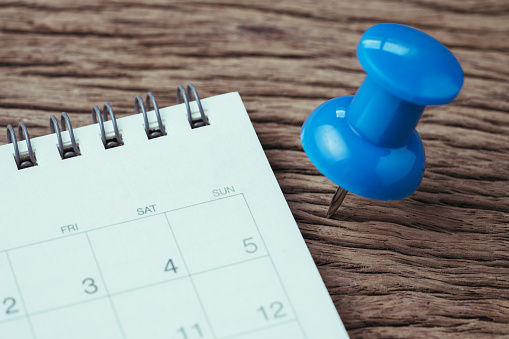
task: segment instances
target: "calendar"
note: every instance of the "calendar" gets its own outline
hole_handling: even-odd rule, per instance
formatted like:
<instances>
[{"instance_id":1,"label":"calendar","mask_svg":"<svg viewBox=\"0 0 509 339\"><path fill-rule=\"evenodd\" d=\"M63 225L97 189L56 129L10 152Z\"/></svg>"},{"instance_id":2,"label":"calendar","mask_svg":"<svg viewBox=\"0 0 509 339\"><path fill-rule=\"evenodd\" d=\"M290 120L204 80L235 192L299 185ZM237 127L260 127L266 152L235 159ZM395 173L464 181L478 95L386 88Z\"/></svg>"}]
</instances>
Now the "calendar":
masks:
<instances>
[{"instance_id":1,"label":"calendar","mask_svg":"<svg viewBox=\"0 0 509 339\"><path fill-rule=\"evenodd\" d=\"M81 154L64 160L58 152L54 134L32 139L30 143L37 160L37 165L20 169L15 165L12 144L0 146L1 199L0 244L0 339L107 338L157 338L180 339L216 338L347 338L346 332L308 251L261 148L239 95L230 93L193 102L146 113L152 130L160 116L166 134L148 139L141 114L118 119L117 123L122 139L122 146L105 150L97 124L74 129L73 134ZM209 123L194 129L186 116L190 108L190 117L202 108ZM27 142L19 141L20 154L28 152ZM62 132L63 140L69 145L70 132ZM111 135L112 121L103 124Z\"/></svg>"}]
</instances>

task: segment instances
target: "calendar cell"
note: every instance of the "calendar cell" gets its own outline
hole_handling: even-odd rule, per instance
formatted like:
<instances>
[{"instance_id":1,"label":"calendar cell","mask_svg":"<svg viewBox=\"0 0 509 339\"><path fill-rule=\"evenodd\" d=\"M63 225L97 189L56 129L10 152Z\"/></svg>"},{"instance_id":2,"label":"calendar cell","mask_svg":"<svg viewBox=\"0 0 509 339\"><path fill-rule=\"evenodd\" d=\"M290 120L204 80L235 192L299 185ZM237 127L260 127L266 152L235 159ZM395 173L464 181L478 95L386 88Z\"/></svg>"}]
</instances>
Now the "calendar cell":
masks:
<instances>
[{"instance_id":1,"label":"calendar cell","mask_svg":"<svg viewBox=\"0 0 509 339\"><path fill-rule=\"evenodd\" d=\"M202 300L205 311L209 316L213 330L218 337L229 336L267 327L294 320L293 311L269 258L265 257L250 261L194 275L193 278L198 294Z\"/></svg>"},{"instance_id":2,"label":"calendar cell","mask_svg":"<svg viewBox=\"0 0 509 339\"><path fill-rule=\"evenodd\" d=\"M268 255L263 242L246 203L242 195L238 195L172 211L166 214L190 273L196 273Z\"/></svg>"},{"instance_id":3,"label":"calendar cell","mask_svg":"<svg viewBox=\"0 0 509 339\"><path fill-rule=\"evenodd\" d=\"M12 273L8 258L6 253L0 253L0 322L7 320L11 320L25 315L25 310L17 288L15 278Z\"/></svg>"},{"instance_id":4,"label":"calendar cell","mask_svg":"<svg viewBox=\"0 0 509 339\"><path fill-rule=\"evenodd\" d=\"M181 277L187 275L186 268L182 261L178 247L164 215L157 215L89 232L89 238L100 268L110 293L115 293L156 283Z\"/></svg>"},{"instance_id":5,"label":"calendar cell","mask_svg":"<svg viewBox=\"0 0 509 339\"><path fill-rule=\"evenodd\" d=\"M0 322L0 338L17 339L33 339L34 337L31 332L29 322L25 317L20 319L13 320L2 322Z\"/></svg>"},{"instance_id":6,"label":"calendar cell","mask_svg":"<svg viewBox=\"0 0 509 339\"><path fill-rule=\"evenodd\" d=\"M34 313L106 296L106 289L103 283L87 238L86 234L80 234L74 236L63 238L29 246L11 251L9 254L14 272L23 295L27 312Z\"/></svg>"},{"instance_id":7,"label":"calendar cell","mask_svg":"<svg viewBox=\"0 0 509 339\"><path fill-rule=\"evenodd\" d=\"M109 299L106 298L89 302L35 315L31 319L34 329L37 334L37 339L49 339L62 338L85 339L93 338L96 339L118 339L122 338L122 333L119 325L117 321Z\"/></svg>"},{"instance_id":8,"label":"calendar cell","mask_svg":"<svg viewBox=\"0 0 509 339\"><path fill-rule=\"evenodd\" d=\"M125 332L126 338L177 339L200 339L213 338L206 318L203 312L189 277L184 278L116 295L112 299Z\"/></svg>"}]
</instances>

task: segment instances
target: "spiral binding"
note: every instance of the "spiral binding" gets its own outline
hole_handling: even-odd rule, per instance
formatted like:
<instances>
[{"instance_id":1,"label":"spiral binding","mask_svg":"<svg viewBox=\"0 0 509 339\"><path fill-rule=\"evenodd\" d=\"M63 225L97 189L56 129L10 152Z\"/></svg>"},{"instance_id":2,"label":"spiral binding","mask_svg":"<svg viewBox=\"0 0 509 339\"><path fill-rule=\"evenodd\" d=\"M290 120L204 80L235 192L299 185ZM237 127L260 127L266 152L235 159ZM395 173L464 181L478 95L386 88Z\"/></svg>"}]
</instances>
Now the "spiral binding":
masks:
<instances>
[{"instance_id":1,"label":"spiral binding","mask_svg":"<svg viewBox=\"0 0 509 339\"><path fill-rule=\"evenodd\" d=\"M156 138L166 134L166 133L155 98L151 92L148 92L146 96L146 103L144 106L143 100L139 94L135 98L135 108L136 114L140 114L140 106L142 111L144 122L145 127L145 131L149 139ZM147 111L150 111L150 102L153 103L159 129L150 130L149 126L148 117Z\"/></svg>"},{"instance_id":2,"label":"spiral binding","mask_svg":"<svg viewBox=\"0 0 509 339\"><path fill-rule=\"evenodd\" d=\"M190 123L192 129L205 126L210 124L205 114L199 97L197 91L195 87L192 83L189 83L187 87L187 94L182 85L178 85L177 90L176 97L178 105L182 103L182 98L184 100L188 116L189 123ZM199 111L200 115L200 119L193 120L189 102L189 98L191 97L191 94L193 94L198 106Z\"/></svg>"},{"instance_id":3,"label":"spiral binding","mask_svg":"<svg viewBox=\"0 0 509 339\"><path fill-rule=\"evenodd\" d=\"M101 136L102 141L105 148L106 149L117 147L123 145L123 141L120 135L116 119L112 108L109 103L105 103L103 107L103 112L104 120L98 108L95 104L92 109L92 116L94 124L98 122L100 126ZM108 139L106 138L106 134L104 126L104 121L109 121L108 118L107 111L111 118L114 130L115 136L114 138Z\"/></svg>"},{"instance_id":4,"label":"spiral binding","mask_svg":"<svg viewBox=\"0 0 509 339\"><path fill-rule=\"evenodd\" d=\"M71 148L64 148L64 147L60 130L56 117L53 114L50 118L50 127L51 133L56 133L57 137L59 152L62 159L66 159L81 155L77 144L74 135L72 126L69 117L64 111L61 115L61 120L62 130L66 132L66 127L69 131L69 136L71 140Z\"/></svg>"},{"instance_id":5,"label":"spiral binding","mask_svg":"<svg viewBox=\"0 0 509 339\"><path fill-rule=\"evenodd\" d=\"M26 126L23 122L19 122L18 131L20 142L25 138L27 146L28 154L28 158L24 157L21 157L19 150L15 133L12 125L7 125L7 137L8 143L13 142L14 146L14 155L16 164L18 169L22 169L34 166L38 165L37 164L33 150L32 150L30 138Z\"/></svg>"},{"instance_id":6,"label":"spiral binding","mask_svg":"<svg viewBox=\"0 0 509 339\"><path fill-rule=\"evenodd\" d=\"M103 107L102 114L97 105L93 106L91 111L93 124L99 123L101 140L106 150L124 145L123 140L118 128L117 121L110 103L105 103ZM151 139L167 135L155 97L151 92L147 92L145 103L140 95L135 96L135 113L143 115L144 127L148 138ZM70 119L66 112L62 112L60 119L60 127L57 118L52 114L49 123L51 132L56 134L58 145L58 152L63 160L82 155L76 141ZM205 113L196 89L192 83L188 83L186 91L183 86L179 85L176 92L177 103L180 104L184 101L190 126L193 129L211 125ZM7 137L8 143L13 143L14 153L14 159L18 169L22 169L38 165L31 143L26 125L20 121L18 128L18 133L19 141L25 140L27 147L27 154L21 154L18 147L18 140L13 125L7 125ZM201 116L197 119L193 119L189 99L193 97L196 102ZM148 111L151 111L153 105L157 121L157 129L151 129L149 125ZM104 122L108 121L108 116L111 118L114 134L113 138L107 138ZM62 137L62 132L68 130L69 137L71 142L70 146L65 146Z\"/></svg>"}]
</instances>

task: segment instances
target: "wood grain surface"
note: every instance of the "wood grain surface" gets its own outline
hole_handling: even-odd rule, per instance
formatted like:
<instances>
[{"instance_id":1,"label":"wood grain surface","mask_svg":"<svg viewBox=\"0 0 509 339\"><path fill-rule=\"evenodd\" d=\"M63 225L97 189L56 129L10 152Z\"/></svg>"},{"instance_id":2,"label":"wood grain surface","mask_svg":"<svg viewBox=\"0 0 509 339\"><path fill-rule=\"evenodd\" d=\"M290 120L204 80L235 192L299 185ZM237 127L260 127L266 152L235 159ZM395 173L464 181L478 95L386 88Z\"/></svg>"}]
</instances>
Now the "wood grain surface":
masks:
<instances>
[{"instance_id":1,"label":"wood grain surface","mask_svg":"<svg viewBox=\"0 0 509 339\"><path fill-rule=\"evenodd\" d=\"M509 37L509 2L505 0L394 0L345 1L329 0L187 1L173 2L160 0L76 1L4 1L0 2L0 127L25 121L32 138L49 133L49 115L67 111L75 127L91 124L90 106L109 101L118 116L134 114L134 95L153 91L161 108L175 103L175 86L192 81L203 97L239 90L281 187L339 313L351 338L450 338L509 337ZM332 97L354 94L365 75L355 56L355 47L364 30L379 22L395 22L414 26L437 38L452 50L462 65L467 79L457 100L445 107L427 108L418 126L427 154L426 172L419 190L407 199L391 202L372 201L350 194L334 219L323 218L336 187L313 167L302 150L299 133L303 121L316 106ZM0 133L0 143L6 143L6 133Z\"/></svg>"}]
</instances>

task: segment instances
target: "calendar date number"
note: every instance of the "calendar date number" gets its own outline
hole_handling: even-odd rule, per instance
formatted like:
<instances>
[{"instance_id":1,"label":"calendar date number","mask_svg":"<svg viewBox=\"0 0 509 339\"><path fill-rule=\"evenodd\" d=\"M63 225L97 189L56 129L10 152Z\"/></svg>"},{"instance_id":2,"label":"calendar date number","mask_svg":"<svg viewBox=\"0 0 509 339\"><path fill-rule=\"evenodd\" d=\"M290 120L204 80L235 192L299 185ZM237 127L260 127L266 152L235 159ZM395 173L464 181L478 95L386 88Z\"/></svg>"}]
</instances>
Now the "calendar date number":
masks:
<instances>
[{"instance_id":1,"label":"calendar date number","mask_svg":"<svg viewBox=\"0 0 509 339\"><path fill-rule=\"evenodd\" d=\"M202 330L201 329L198 323L195 323L194 325L187 327L181 326L177 331L177 333L179 333L181 339L202 338L203 338Z\"/></svg>"},{"instance_id":2,"label":"calendar date number","mask_svg":"<svg viewBox=\"0 0 509 339\"><path fill-rule=\"evenodd\" d=\"M278 301L274 301L269 305L264 306L264 305L260 306L256 311L260 312L263 317L265 321L277 320L277 319L286 317L287 315L284 310L284 307L282 302Z\"/></svg>"},{"instance_id":3,"label":"calendar date number","mask_svg":"<svg viewBox=\"0 0 509 339\"><path fill-rule=\"evenodd\" d=\"M82 285L84 286L84 292L87 294L94 294L98 291L98 287L96 284L94 279L92 278L86 278L82 281Z\"/></svg>"},{"instance_id":4,"label":"calendar date number","mask_svg":"<svg viewBox=\"0 0 509 339\"><path fill-rule=\"evenodd\" d=\"M257 244L254 242L253 237L251 237L243 240L243 243L245 252L249 253L250 254L257 252L258 248Z\"/></svg>"},{"instance_id":5,"label":"calendar date number","mask_svg":"<svg viewBox=\"0 0 509 339\"><path fill-rule=\"evenodd\" d=\"M13 297L8 297L4 299L2 303L5 308L5 314L8 315L14 314L18 312L19 312L19 310L16 305L17 302L15 298Z\"/></svg>"},{"instance_id":6,"label":"calendar date number","mask_svg":"<svg viewBox=\"0 0 509 339\"><path fill-rule=\"evenodd\" d=\"M172 259L169 259L165 267L165 272L170 272L177 273L177 271L178 267L176 267Z\"/></svg>"}]
</instances>

